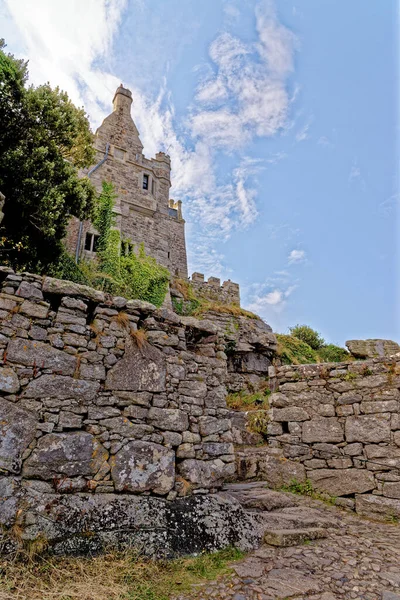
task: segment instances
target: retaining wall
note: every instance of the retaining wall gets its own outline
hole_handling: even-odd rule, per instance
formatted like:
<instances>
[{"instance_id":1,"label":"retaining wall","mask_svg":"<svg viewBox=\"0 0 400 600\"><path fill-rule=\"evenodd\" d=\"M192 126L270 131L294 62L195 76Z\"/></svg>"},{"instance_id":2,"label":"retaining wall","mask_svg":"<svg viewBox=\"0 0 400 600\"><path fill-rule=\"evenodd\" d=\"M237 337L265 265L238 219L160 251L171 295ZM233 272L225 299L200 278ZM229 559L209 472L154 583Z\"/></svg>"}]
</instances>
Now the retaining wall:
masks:
<instances>
[{"instance_id":1,"label":"retaining wall","mask_svg":"<svg viewBox=\"0 0 400 600\"><path fill-rule=\"evenodd\" d=\"M145 514L163 498L170 502L180 497L215 492L235 471L231 426L225 401L227 368L224 340L213 323L183 316L141 301L107 297L101 292L69 282L27 274L17 274L2 267L0 304L0 524L11 528L18 519L25 536L31 539L43 533L49 539L67 538L93 523L104 534L110 525L102 521L104 513L110 513L113 529L129 520L132 531L152 527L151 520L143 523L139 514ZM185 510L167 504L156 509L166 515L185 513L193 520L189 504ZM142 496L158 496L152 504Z\"/></svg>"},{"instance_id":2,"label":"retaining wall","mask_svg":"<svg viewBox=\"0 0 400 600\"><path fill-rule=\"evenodd\" d=\"M379 513L379 506L384 511L400 516L400 356L348 363L269 367L271 394L266 448L258 448L249 453L238 453L239 472L247 477L266 476L276 485L286 483L294 478L300 481L310 479L315 489L339 498L338 503L356 509L362 513L371 512L371 504Z\"/></svg>"}]
</instances>

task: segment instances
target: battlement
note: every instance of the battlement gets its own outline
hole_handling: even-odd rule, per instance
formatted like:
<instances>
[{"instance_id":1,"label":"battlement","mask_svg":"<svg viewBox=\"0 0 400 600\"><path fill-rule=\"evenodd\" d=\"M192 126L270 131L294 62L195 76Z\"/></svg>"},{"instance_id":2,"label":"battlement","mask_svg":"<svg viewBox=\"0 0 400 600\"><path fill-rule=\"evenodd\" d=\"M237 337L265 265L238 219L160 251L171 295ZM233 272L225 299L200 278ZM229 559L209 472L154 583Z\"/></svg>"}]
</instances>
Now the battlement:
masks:
<instances>
[{"instance_id":1,"label":"battlement","mask_svg":"<svg viewBox=\"0 0 400 600\"><path fill-rule=\"evenodd\" d=\"M220 279L215 277L209 277L207 281L205 281L204 274L196 272L193 273L190 281L193 287L198 293L200 295L214 301L224 304L235 304L240 306L240 289L239 284L235 283L230 280L224 281L221 286Z\"/></svg>"}]
</instances>

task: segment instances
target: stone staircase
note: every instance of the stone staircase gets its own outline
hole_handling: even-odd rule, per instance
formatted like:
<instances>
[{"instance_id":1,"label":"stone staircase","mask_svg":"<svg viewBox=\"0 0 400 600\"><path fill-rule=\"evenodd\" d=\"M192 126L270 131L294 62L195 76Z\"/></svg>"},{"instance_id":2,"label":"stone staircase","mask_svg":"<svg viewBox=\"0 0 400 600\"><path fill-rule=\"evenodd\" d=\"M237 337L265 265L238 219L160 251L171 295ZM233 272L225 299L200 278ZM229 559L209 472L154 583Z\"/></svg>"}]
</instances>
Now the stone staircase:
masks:
<instances>
[{"instance_id":1,"label":"stone staircase","mask_svg":"<svg viewBox=\"0 0 400 600\"><path fill-rule=\"evenodd\" d=\"M340 527L339 519L322 508L300 505L300 500L291 494L268 489L268 483L261 481L247 483L236 483L226 484L221 493L224 496L233 498L238 501L247 512L251 512L259 527L263 541L268 545L282 547L294 546L307 543L308 541L326 538L330 529L336 529Z\"/></svg>"}]
</instances>

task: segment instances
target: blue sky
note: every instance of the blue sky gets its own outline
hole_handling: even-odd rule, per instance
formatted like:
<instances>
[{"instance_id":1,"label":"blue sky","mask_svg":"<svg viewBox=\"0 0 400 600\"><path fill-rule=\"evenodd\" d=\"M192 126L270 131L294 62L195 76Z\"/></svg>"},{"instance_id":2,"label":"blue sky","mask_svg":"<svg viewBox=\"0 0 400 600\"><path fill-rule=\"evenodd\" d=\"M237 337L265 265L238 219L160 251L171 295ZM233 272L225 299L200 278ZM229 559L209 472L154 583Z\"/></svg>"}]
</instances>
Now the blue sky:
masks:
<instances>
[{"instance_id":1,"label":"blue sky","mask_svg":"<svg viewBox=\"0 0 400 600\"><path fill-rule=\"evenodd\" d=\"M398 205L399 201L398 144L398 3L394 0L275 0L203 0L202 4L191 0L70 0L0 0L1 29L11 52L30 59L31 80L36 84L48 81L67 90L75 102L86 107L95 128L110 110L113 92L120 81L134 92L133 113L148 157L167 149L173 162L173 198L182 198L187 227L190 269L240 282L243 305L259 313L277 331L284 332L295 323L306 323L318 329L328 341L343 344L346 339L373 337L400 339L398 299Z\"/></svg>"}]
</instances>

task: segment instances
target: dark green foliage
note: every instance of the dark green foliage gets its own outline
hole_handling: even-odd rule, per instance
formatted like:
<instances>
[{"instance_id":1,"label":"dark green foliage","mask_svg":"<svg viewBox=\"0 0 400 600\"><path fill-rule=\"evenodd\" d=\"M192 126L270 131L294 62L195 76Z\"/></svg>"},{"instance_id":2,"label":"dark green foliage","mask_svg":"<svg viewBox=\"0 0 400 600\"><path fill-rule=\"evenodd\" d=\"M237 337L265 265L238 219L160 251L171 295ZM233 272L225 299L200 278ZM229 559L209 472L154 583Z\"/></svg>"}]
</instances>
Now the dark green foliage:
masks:
<instances>
[{"instance_id":1,"label":"dark green foliage","mask_svg":"<svg viewBox=\"0 0 400 600\"><path fill-rule=\"evenodd\" d=\"M81 284L88 285L91 283L82 270L75 262L74 258L64 250L59 257L57 263L50 265L47 272L48 276L71 281Z\"/></svg>"},{"instance_id":2,"label":"dark green foliage","mask_svg":"<svg viewBox=\"0 0 400 600\"><path fill-rule=\"evenodd\" d=\"M289 328L291 336L294 336L303 342L309 345L313 350L317 350L323 346L325 342L318 332L314 330L310 327L306 325L296 325L296 326Z\"/></svg>"},{"instance_id":3,"label":"dark green foliage","mask_svg":"<svg viewBox=\"0 0 400 600\"><path fill-rule=\"evenodd\" d=\"M64 252L56 268L51 272L56 276L86 284L114 295L121 295L129 299L134 298L147 301L160 307L164 300L168 288L169 272L166 268L158 264L154 258L146 255L143 244L128 254L123 254L122 249L128 247L121 239L120 231L113 228L114 224L113 206L116 195L112 184L104 181L102 191L98 199L93 222L99 233L97 260L88 262L81 261L78 266L73 263L72 258Z\"/></svg>"},{"instance_id":4,"label":"dark green foliage","mask_svg":"<svg viewBox=\"0 0 400 600\"><path fill-rule=\"evenodd\" d=\"M327 344L318 350L318 354L322 362L344 362L349 360L350 356L349 352L345 349L341 347L337 346L333 344Z\"/></svg>"},{"instance_id":5,"label":"dark green foliage","mask_svg":"<svg viewBox=\"0 0 400 600\"><path fill-rule=\"evenodd\" d=\"M175 312L180 315L187 316L191 316L196 314L201 304L199 300L195 299L187 300L179 298L173 297L172 302Z\"/></svg>"},{"instance_id":6,"label":"dark green foliage","mask_svg":"<svg viewBox=\"0 0 400 600\"><path fill-rule=\"evenodd\" d=\"M6 198L1 234L4 239L1 257L3 263L8 263L16 268L47 272L51 265L57 263L63 251L62 243L69 219L73 215L81 219L91 217L95 198L95 190L88 178L79 178L77 168L88 166L94 162L93 137L84 111L75 107L66 94L57 88L53 90L48 84L37 87L26 87L27 74L27 64L5 53L3 42L0 47L0 189Z\"/></svg>"}]
</instances>

